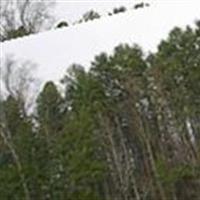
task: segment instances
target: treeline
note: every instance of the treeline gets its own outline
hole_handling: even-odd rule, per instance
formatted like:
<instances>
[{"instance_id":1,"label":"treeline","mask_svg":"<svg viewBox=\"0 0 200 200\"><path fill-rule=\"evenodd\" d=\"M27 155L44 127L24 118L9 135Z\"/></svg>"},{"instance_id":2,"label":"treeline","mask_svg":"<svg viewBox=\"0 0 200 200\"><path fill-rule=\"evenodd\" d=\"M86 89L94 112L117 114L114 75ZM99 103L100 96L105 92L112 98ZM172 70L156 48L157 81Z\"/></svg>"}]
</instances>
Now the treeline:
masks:
<instances>
[{"instance_id":1,"label":"treeline","mask_svg":"<svg viewBox=\"0 0 200 200\"><path fill-rule=\"evenodd\" d=\"M142 9L151 5L148 3L141 2L136 4L132 7L126 8L128 7L122 6L113 8L113 10L109 12L105 15L103 16L110 16L115 15L120 13L124 13L129 10L134 10L134 11L138 9ZM72 25L74 25L86 22L91 21L98 19L100 19L102 17L99 13L92 9L83 14L83 16L79 20L74 22ZM62 22L58 23L57 28L60 28L69 26L68 22L66 21L60 21Z\"/></svg>"},{"instance_id":2,"label":"treeline","mask_svg":"<svg viewBox=\"0 0 200 200\"><path fill-rule=\"evenodd\" d=\"M200 196L200 63L200 22L197 22L195 28L188 27L184 29L176 28L172 30L167 39L162 41L158 47L157 53L152 54L145 58L141 49L137 46L121 45L115 48L113 55L103 53L96 57L88 73L80 65L73 65L61 81L66 92L62 95L53 82L47 82L38 96L34 111L30 116L25 108L25 99L11 93L6 99L1 100L0 153L0 199L7 200L125 200L198 200Z\"/></svg>"}]
</instances>

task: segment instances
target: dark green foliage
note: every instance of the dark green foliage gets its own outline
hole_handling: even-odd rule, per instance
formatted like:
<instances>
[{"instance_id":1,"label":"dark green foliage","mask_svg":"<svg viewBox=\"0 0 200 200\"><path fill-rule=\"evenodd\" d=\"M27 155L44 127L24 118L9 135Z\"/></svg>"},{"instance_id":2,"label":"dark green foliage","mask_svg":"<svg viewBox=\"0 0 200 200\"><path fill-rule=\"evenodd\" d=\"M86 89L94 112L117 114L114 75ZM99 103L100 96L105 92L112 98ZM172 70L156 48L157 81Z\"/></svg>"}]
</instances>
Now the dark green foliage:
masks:
<instances>
[{"instance_id":1,"label":"dark green foliage","mask_svg":"<svg viewBox=\"0 0 200 200\"><path fill-rule=\"evenodd\" d=\"M103 97L103 92L101 87L99 83L88 74L79 66L73 65L70 71L71 76L64 79L63 83L67 84L66 98L71 100L70 106L71 108L68 114L68 119L65 128L64 133L61 137L60 148L61 153L58 154L62 156L63 165L69 166L69 169L67 166L68 180L67 193L70 199L90 199L94 200L101 199L101 197L97 188L102 185L102 181L104 177L103 173L104 171L104 162L102 159L101 144L102 136L95 134L98 130L98 122L94 113L98 111L100 102Z\"/></svg>"},{"instance_id":2,"label":"dark green foliage","mask_svg":"<svg viewBox=\"0 0 200 200\"><path fill-rule=\"evenodd\" d=\"M33 141L32 126L31 122L27 116L24 116L19 102L14 97L10 96L2 103L3 106L1 114L2 114L1 129L0 128L1 138L1 143L0 141L2 151L0 153L3 160L0 165L0 169L1 173L0 174L1 184L0 188L4 188L6 189L1 191L2 199L5 195L5 199L18 199L25 196L25 192L22 185L22 181L27 184L26 176L33 176L31 169L32 168L30 160L34 159L31 154L32 154L32 147Z\"/></svg>"},{"instance_id":3,"label":"dark green foliage","mask_svg":"<svg viewBox=\"0 0 200 200\"><path fill-rule=\"evenodd\" d=\"M18 29L14 30L7 31L7 32L4 39L2 41L10 39L13 39L25 36L30 34L30 32L26 30L23 26L19 27Z\"/></svg>"},{"instance_id":4,"label":"dark green foliage","mask_svg":"<svg viewBox=\"0 0 200 200\"><path fill-rule=\"evenodd\" d=\"M45 85L43 90L38 97L37 102L37 114L38 120L41 126L41 127L48 126L48 131L55 134L63 127L61 127L62 123L62 114L63 110L62 109L62 105L63 101L61 96L53 82L47 82Z\"/></svg>"},{"instance_id":5,"label":"dark green foliage","mask_svg":"<svg viewBox=\"0 0 200 200\"><path fill-rule=\"evenodd\" d=\"M122 6L118 8L114 8L113 10L113 14L116 14L121 13L126 11L126 7Z\"/></svg>"},{"instance_id":6,"label":"dark green foliage","mask_svg":"<svg viewBox=\"0 0 200 200\"><path fill-rule=\"evenodd\" d=\"M5 102L3 103L2 108L3 109L1 113L2 113L2 117L6 118L6 126L9 127L9 131L11 134L15 134L16 130L16 127L19 125L22 118L20 111L19 104L12 96L9 96Z\"/></svg>"},{"instance_id":7,"label":"dark green foliage","mask_svg":"<svg viewBox=\"0 0 200 200\"><path fill-rule=\"evenodd\" d=\"M0 132L0 199L33 200L115 200L156 200L198 200L200 183L200 128L199 124L200 116L200 104L199 100L200 82L200 48L199 44L200 34L199 21L194 28L188 27L184 30L176 27L170 34L168 38L159 45L158 52L150 55L146 60L142 51L138 46L118 45L111 56L103 53L96 57L88 73L83 67L75 64L71 66L61 82L65 90L63 97L53 82L47 82L37 98L35 116L33 117L27 115L19 101L10 96L0 102L1 121Z\"/></svg>"},{"instance_id":8,"label":"dark green foliage","mask_svg":"<svg viewBox=\"0 0 200 200\"><path fill-rule=\"evenodd\" d=\"M140 9L145 7L149 7L151 5L149 3L145 3L141 2L143 3L139 3L134 6L134 8L135 10Z\"/></svg>"},{"instance_id":9,"label":"dark green foliage","mask_svg":"<svg viewBox=\"0 0 200 200\"><path fill-rule=\"evenodd\" d=\"M68 27L68 23L65 21L60 22L56 27L59 28Z\"/></svg>"},{"instance_id":10,"label":"dark green foliage","mask_svg":"<svg viewBox=\"0 0 200 200\"><path fill-rule=\"evenodd\" d=\"M87 12L83 15L83 21L87 22L88 21L96 19L99 19L101 17L100 14L95 11L91 10Z\"/></svg>"}]
</instances>

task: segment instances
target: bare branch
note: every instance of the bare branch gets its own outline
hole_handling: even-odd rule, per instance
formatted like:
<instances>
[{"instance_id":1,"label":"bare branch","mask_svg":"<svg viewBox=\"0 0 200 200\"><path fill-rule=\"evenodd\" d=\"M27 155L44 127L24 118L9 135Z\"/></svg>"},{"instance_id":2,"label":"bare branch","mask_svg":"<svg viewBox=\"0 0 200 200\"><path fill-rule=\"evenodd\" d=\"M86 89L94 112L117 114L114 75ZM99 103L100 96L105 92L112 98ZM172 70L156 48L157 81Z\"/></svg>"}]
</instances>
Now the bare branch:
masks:
<instances>
[{"instance_id":1,"label":"bare branch","mask_svg":"<svg viewBox=\"0 0 200 200\"><path fill-rule=\"evenodd\" d=\"M20 31L19 35L20 36L38 32L45 29L48 29L53 22L53 16L50 14L52 9L54 5L53 0L46 1L42 0L33 1L31 0L17 0L15 1L9 0L5 1L2 1L0 5L0 19L1 17L0 26L0 41L2 41L17 37L19 36L17 34L12 34L10 33L17 32L18 34L20 26L21 28L22 26L24 31L23 35Z\"/></svg>"},{"instance_id":2,"label":"bare branch","mask_svg":"<svg viewBox=\"0 0 200 200\"><path fill-rule=\"evenodd\" d=\"M13 56L7 56L3 62L2 61L1 71L1 75L0 80L2 84L3 93L7 95L9 95L13 97L20 102L22 107L24 110L28 110L33 103L33 96L35 92L37 82L35 78L33 78L32 73L34 69L35 71L36 65L32 63L29 61L20 62L16 60Z\"/></svg>"}]
</instances>

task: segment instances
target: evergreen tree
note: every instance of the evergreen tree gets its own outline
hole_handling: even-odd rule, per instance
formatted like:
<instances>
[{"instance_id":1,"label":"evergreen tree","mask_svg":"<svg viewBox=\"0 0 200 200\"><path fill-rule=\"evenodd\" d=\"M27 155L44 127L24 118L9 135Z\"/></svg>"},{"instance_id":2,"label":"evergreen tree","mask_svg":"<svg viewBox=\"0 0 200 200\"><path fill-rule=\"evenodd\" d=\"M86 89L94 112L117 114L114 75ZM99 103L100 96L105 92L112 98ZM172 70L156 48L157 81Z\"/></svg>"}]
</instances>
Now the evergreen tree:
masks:
<instances>
[{"instance_id":1,"label":"evergreen tree","mask_svg":"<svg viewBox=\"0 0 200 200\"><path fill-rule=\"evenodd\" d=\"M114 199L127 200L131 199L140 200L145 199L152 200L156 199L163 200L179 200L198 199L200 195L199 191L200 165L200 147L199 132L200 106L199 97L200 63L199 50L200 24L198 21L194 28L188 27L184 29L176 28L171 31L168 38L161 42L156 53L150 55L145 59L142 51L138 46L118 45L111 56L103 53L96 57L89 71L85 71L83 66L73 64L62 81L65 91L63 97L53 82L47 82L37 98L35 116L29 116L24 108L25 100L11 96L0 100L0 199L52 200L107 200Z\"/></svg>"},{"instance_id":2,"label":"evergreen tree","mask_svg":"<svg viewBox=\"0 0 200 200\"><path fill-rule=\"evenodd\" d=\"M65 21L60 22L56 27L58 28L67 27L68 27L68 23Z\"/></svg>"},{"instance_id":3,"label":"evergreen tree","mask_svg":"<svg viewBox=\"0 0 200 200\"><path fill-rule=\"evenodd\" d=\"M94 114L99 108L99 104L100 98L104 95L98 82L91 77L90 75L83 71L81 67L74 65L70 72L70 76L64 78L63 83L67 84L66 101L69 101L70 110L68 114L64 132L59 141L60 153L63 168L66 170L63 172L67 178L63 180L66 186L66 190L65 194L68 199L89 199L93 200L102 199L104 194L100 189L102 188L102 181L104 178L104 163L102 159L101 144L101 136L96 133L98 130L98 123Z\"/></svg>"}]
</instances>

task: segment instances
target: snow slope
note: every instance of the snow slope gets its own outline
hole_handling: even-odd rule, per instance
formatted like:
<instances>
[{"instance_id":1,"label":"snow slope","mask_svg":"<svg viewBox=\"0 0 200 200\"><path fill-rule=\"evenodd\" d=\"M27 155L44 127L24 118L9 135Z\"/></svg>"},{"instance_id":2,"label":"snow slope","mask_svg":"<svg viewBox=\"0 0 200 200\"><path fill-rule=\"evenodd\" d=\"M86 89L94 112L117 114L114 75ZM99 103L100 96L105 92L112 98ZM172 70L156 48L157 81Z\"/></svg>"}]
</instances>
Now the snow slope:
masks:
<instances>
[{"instance_id":1,"label":"snow slope","mask_svg":"<svg viewBox=\"0 0 200 200\"><path fill-rule=\"evenodd\" d=\"M40 79L43 83L48 80L52 80L57 81L61 79L69 65L73 63L78 63L83 65L88 69L93 58L102 51L111 53L115 46L121 43L127 43L131 44L136 43L140 45L146 52L151 51L156 51L156 47L161 39L165 38L171 29L175 26L183 27L189 24L193 24L195 20L200 19L200 1L191 1L181 0L179 1L163 0L162 3L155 2L150 7L142 9L129 11L110 17L104 17L100 19L89 22L60 29L45 32L1 43L1 62L6 55L14 54L16 59L30 60L38 65L35 76Z\"/></svg>"}]
</instances>

